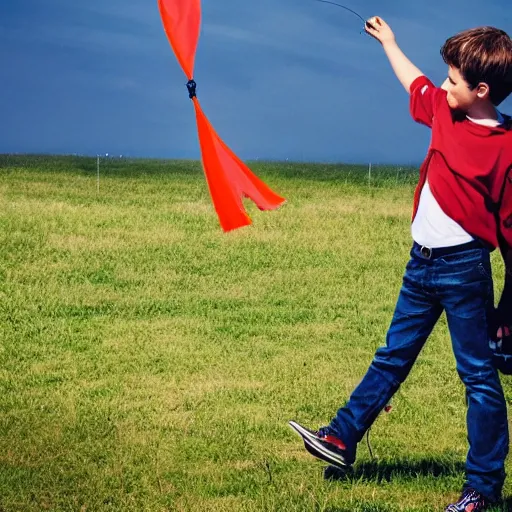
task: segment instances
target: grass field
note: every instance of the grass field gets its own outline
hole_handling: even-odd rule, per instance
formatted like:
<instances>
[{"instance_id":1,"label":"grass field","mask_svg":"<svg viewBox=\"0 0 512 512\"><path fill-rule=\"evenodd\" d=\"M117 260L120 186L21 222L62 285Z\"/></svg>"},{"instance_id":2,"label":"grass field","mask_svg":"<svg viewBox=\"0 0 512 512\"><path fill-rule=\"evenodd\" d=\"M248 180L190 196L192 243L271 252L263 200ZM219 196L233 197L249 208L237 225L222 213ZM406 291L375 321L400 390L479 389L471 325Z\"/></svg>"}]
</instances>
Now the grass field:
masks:
<instances>
[{"instance_id":1,"label":"grass field","mask_svg":"<svg viewBox=\"0 0 512 512\"><path fill-rule=\"evenodd\" d=\"M336 481L324 481L321 463L309 456L286 423L291 418L315 428L328 422L361 378L389 326L410 245L409 223L416 173L414 169L376 168L369 182L365 168L330 165L254 163L251 168L289 202L277 212L261 212L247 202L254 225L223 235L213 210L200 166L195 162L102 160L98 192L95 159L0 156L0 511L295 511L354 512L437 511L458 495L462 483L466 445L464 392L457 376L445 320L441 320L411 374L394 399L392 413L380 416L370 433L375 461L362 443L353 474ZM497 295L501 290L503 267L496 251L493 256ZM512 399L512 381L504 380L507 401ZM507 479L505 496L512 496L512 483Z\"/></svg>"}]
</instances>

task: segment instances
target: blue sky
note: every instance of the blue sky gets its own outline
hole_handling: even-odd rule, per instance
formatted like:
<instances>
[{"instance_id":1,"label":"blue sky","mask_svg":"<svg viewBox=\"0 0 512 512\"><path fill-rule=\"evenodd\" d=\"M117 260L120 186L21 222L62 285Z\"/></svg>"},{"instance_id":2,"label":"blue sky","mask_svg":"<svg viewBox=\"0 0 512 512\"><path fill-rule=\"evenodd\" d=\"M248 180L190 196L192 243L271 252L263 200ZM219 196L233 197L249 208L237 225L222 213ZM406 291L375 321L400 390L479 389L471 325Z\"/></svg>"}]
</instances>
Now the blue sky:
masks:
<instances>
[{"instance_id":1,"label":"blue sky","mask_svg":"<svg viewBox=\"0 0 512 512\"><path fill-rule=\"evenodd\" d=\"M203 5L203 24L196 62L197 94L210 121L227 144L243 159L284 159L313 161L415 163L422 160L429 141L428 129L414 124L409 118L406 94L394 76L379 44L360 32L361 25L357 18L342 9L310 0L204 0ZM165 37L155 0L90 0L78 3L67 0L5 0L0 3L0 79L0 152L74 153L187 158L199 158L194 115L184 85L186 81ZM462 29L485 24L498 26L512 33L512 13L509 0L459 0L426 2L362 0L344 0L344 4L366 17L378 14L390 23L404 52L436 83L442 82L447 71L438 51L447 37ZM501 105L503 111L512 113L511 98Z\"/></svg>"}]
</instances>

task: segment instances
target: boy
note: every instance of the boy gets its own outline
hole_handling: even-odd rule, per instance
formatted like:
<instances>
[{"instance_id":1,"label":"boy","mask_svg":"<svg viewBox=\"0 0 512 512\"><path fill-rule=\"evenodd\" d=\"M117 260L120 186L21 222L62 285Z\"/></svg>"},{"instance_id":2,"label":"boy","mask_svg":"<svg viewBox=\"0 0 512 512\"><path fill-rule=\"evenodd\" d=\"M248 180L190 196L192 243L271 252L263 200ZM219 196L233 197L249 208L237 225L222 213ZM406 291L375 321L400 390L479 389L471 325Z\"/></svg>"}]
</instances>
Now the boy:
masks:
<instances>
[{"instance_id":1,"label":"boy","mask_svg":"<svg viewBox=\"0 0 512 512\"><path fill-rule=\"evenodd\" d=\"M410 110L414 120L432 128L431 146L420 170L420 177L414 200L412 228L413 245L394 314L384 347L379 348L364 378L328 426L312 431L294 422L289 423L302 437L306 448L315 456L335 466L346 467L354 463L357 444L405 379L443 310L446 312L458 373L466 388L469 450L466 465L466 480L460 500L446 507L447 512L478 512L500 499L505 476L504 465L509 443L506 405L498 373L494 365L489 339L512 343L509 336L512 325L512 119L495 109L512 91L512 39L504 32L489 26L465 31L447 40L440 52L449 68L447 81L438 89L402 53L389 26L377 16L367 22L366 31L381 43L396 75L410 95ZM498 308L494 308L490 254L499 245L506 267L505 286Z\"/></svg>"}]
</instances>

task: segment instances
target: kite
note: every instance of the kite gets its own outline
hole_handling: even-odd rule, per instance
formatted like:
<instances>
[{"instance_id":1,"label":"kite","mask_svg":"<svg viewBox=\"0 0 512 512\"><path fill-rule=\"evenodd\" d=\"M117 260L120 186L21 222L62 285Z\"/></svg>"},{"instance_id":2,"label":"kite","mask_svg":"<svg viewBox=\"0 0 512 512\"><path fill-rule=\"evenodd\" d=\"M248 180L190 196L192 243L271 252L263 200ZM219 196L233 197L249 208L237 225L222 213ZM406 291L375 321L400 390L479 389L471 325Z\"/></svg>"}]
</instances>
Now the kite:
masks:
<instances>
[{"instance_id":1,"label":"kite","mask_svg":"<svg viewBox=\"0 0 512 512\"><path fill-rule=\"evenodd\" d=\"M165 32L179 63L188 79L187 87L190 98L194 104L203 167L212 200L222 228L226 232L251 224L251 220L243 205L243 198L247 197L254 201L260 210L273 210L282 205L286 200L274 192L247 167L222 140L216 132L202 110L196 95L196 83L193 78L196 51L200 32L201 16L201 7L200 0L157 0Z\"/></svg>"}]
</instances>

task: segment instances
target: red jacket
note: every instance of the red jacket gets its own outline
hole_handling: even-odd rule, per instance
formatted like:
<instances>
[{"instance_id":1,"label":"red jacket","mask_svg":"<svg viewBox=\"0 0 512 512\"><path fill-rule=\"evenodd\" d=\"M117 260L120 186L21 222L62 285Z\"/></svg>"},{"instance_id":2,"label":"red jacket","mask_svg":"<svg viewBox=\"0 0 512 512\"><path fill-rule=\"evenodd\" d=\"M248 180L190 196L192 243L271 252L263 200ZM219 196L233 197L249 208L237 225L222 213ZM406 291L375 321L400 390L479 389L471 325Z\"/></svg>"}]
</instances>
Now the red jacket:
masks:
<instances>
[{"instance_id":1,"label":"red jacket","mask_svg":"<svg viewBox=\"0 0 512 512\"><path fill-rule=\"evenodd\" d=\"M410 111L414 120L432 128L432 137L427 156L420 169L420 177L414 199L413 220L417 211L420 194L428 174L429 184L433 195L444 212L475 238L480 238L494 248L500 246L503 256L512 246L512 118L505 116L505 125L493 128L476 124L465 118L457 118L447 103L446 91L436 87L423 75L414 81L410 88Z\"/></svg>"}]
</instances>

